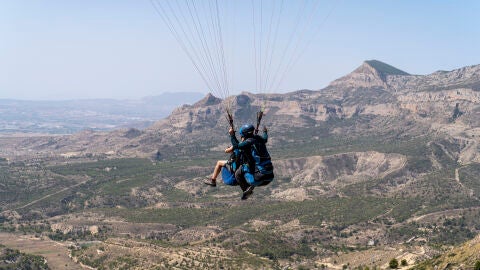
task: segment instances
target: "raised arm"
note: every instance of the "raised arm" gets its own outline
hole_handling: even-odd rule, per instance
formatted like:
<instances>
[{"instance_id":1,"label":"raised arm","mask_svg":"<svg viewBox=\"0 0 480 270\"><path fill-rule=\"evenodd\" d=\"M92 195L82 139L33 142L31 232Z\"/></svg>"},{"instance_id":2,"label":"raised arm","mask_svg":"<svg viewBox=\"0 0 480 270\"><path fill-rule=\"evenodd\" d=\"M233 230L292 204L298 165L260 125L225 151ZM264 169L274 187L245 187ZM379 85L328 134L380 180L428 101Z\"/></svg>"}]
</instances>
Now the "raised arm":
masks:
<instances>
[{"instance_id":1,"label":"raised arm","mask_svg":"<svg viewBox=\"0 0 480 270\"><path fill-rule=\"evenodd\" d=\"M239 142L235 135L235 132L232 127L229 131L231 142L233 149L238 149L238 146Z\"/></svg>"},{"instance_id":2,"label":"raised arm","mask_svg":"<svg viewBox=\"0 0 480 270\"><path fill-rule=\"evenodd\" d=\"M266 127L264 127L263 134L263 136L262 136L264 140L265 143L269 142L268 141L268 132Z\"/></svg>"},{"instance_id":3,"label":"raised arm","mask_svg":"<svg viewBox=\"0 0 480 270\"><path fill-rule=\"evenodd\" d=\"M242 142L239 142L235 135L235 131L232 129L230 129L229 132L231 140L231 142L233 149L240 149L242 150L247 148L251 146L252 144L253 143L249 140L246 140Z\"/></svg>"}]
</instances>

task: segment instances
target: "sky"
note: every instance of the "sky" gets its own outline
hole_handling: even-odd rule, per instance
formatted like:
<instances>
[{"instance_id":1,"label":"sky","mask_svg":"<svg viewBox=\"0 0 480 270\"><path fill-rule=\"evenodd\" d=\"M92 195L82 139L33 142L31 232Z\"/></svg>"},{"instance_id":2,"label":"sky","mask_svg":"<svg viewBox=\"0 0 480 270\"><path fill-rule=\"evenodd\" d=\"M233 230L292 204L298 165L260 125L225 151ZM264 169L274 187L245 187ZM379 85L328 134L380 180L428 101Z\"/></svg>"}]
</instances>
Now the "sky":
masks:
<instances>
[{"instance_id":1,"label":"sky","mask_svg":"<svg viewBox=\"0 0 480 270\"><path fill-rule=\"evenodd\" d=\"M190 59L149 0L0 0L0 99L49 100L101 98L134 99L169 92L192 91L206 93L212 91L206 84ZM249 7L241 6L234 9L235 19L228 14L223 30L232 35L225 35L225 43L233 46L224 48L230 65L226 67L229 87L224 94L235 94L242 91L257 92L265 91L282 93L302 89L316 90L327 86L329 82L349 73L365 61L373 59L379 60L412 74L429 74L439 70L450 70L470 65L480 64L480 0L401 0L394 1L376 0L319 0L319 12L301 47L291 55L299 55L292 68L281 74L282 81L269 89L261 89L258 84L258 62L255 66L254 45L258 48L261 40L265 48L267 23L262 32L251 34L253 14L260 14L249 12ZM295 25L294 6L303 1L285 0L284 22L274 43L286 45L291 38L289 31L283 31ZM275 62L282 57L272 56L275 71ZM237 5L241 5L250 1L237 1ZM178 15L188 16L185 10ZM193 47L200 48L201 44L197 42ZM267 3L264 14L269 14ZM195 0L200 2L212 0Z\"/></svg>"}]
</instances>

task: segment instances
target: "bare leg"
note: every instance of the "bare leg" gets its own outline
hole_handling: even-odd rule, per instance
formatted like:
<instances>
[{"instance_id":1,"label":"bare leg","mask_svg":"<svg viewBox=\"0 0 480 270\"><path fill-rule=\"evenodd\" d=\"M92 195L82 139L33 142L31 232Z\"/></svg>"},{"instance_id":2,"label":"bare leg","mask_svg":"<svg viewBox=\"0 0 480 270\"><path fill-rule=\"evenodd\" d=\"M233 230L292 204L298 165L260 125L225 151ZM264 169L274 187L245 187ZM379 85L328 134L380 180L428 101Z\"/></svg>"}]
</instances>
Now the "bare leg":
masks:
<instances>
[{"instance_id":1,"label":"bare leg","mask_svg":"<svg viewBox=\"0 0 480 270\"><path fill-rule=\"evenodd\" d=\"M223 168L226 164L226 162L222 160L218 160L216 165L214 169L214 171L212 175L212 180L216 180L216 179L220 173L222 166Z\"/></svg>"}]
</instances>

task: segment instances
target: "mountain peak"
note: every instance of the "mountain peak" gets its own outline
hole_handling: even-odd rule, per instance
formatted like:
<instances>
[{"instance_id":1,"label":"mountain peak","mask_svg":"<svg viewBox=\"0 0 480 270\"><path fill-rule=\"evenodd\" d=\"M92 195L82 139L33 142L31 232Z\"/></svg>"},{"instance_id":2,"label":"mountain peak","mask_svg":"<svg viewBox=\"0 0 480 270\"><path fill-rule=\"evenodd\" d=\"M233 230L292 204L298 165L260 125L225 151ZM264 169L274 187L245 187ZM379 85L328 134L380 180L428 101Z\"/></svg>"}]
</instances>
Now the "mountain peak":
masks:
<instances>
[{"instance_id":1,"label":"mountain peak","mask_svg":"<svg viewBox=\"0 0 480 270\"><path fill-rule=\"evenodd\" d=\"M222 100L221 99L214 96L213 94L209 93L204 97L204 98L197 102L192 106L196 107L203 106L208 106L215 105L221 103Z\"/></svg>"},{"instance_id":2,"label":"mountain peak","mask_svg":"<svg viewBox=\"0 0 480 270\"><path fill-rule=\"evenodd\" d=\"M387 77L395 75L406 76L410 74L380 61L376 60L369 60L364 62L357 68L349 74L341 78L334 81L329 85L339 87L348 87L346 88L355 87L375 87L377 86L382 87L386 87Z\"/></svg>"},{"instance_id":3,"label":"mountain peak","mask_svg":"<svg viewBox=\"0 0 480 270\"><path fill-rule=\"evenodd\" d=\"M367 65L374 69L379 73L385 75L410 75L410 74L392 66L380 61L376 60L368 60L364 62L362 66Z\"/></svg>"}]
</instances>

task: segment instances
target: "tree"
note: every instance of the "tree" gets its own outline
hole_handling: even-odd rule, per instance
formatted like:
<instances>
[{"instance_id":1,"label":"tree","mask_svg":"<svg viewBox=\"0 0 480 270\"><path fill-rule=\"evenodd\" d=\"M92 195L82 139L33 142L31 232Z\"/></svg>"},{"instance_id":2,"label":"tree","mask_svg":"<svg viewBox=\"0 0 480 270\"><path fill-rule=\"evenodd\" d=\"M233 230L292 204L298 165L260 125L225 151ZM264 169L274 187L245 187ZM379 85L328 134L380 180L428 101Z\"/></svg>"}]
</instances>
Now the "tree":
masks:
<instances>
[{"instance_id":1,"label":"tree","mask_svg":"<svg viewBox=\"0 0 480 270\"><path fill-rule=\"evenodd\" d=\"M463 112L460 111L459 107L459 103L456 103L456 106L453 113L452 117L452 121L454 121L459 117L464 114L463 113Z\"/></svg>"},{"instance_id":2,"label":"tree","mask_svg":"<svg viewBox=\"0 0 480 270\"><path fill-rule=\"evenodd\" d=\"M163 157L160 151L158 150L155 156L155 160L159 161L162 160Z\"/></svg>"},{"instance_id":3,"label":"tree","mask_svg":"<svg viewBox=\"0 0 480 270\"><path fill-rule=\"evenodd\" d=\"M477 260L474 266L474 270L480 270L480 260Z\"/></svg>"},{"instance_id":4,"label":"tree","mask_svg":"<svg viewBox=\"0 0 480 270\"><path fill-rule=\"evenodd\" d=\"M391 259L389 263L389 267L392 269L397 269L399 265L398 260L396 258L392 258L394 259Z\"/></svg>"},{"instance_id":5,"label":"tree","mask_svg":"<svg viewBox=\"0 0 480 270\"><path fill-rule=\"evenodd\" d=\"M401 266L407 266L408 264L406 259L402 259L401 262Z\"/></svg>"}]
</instances>

